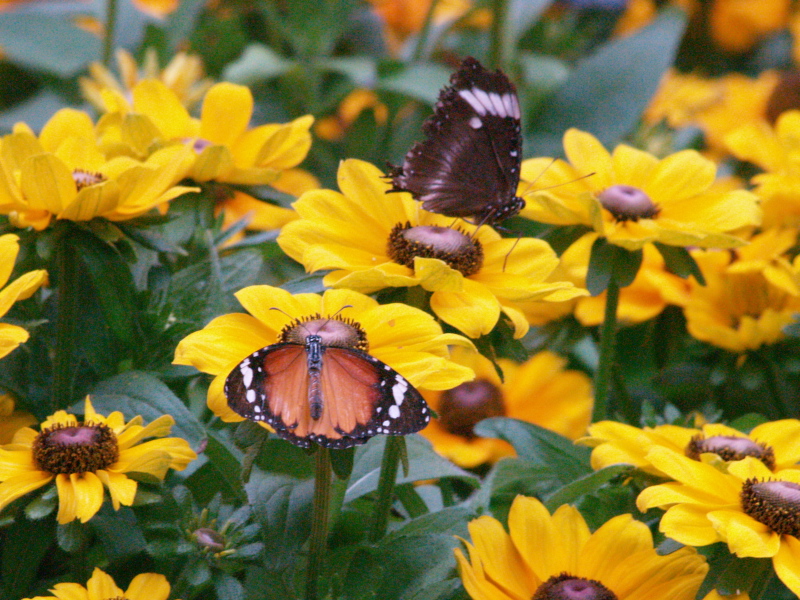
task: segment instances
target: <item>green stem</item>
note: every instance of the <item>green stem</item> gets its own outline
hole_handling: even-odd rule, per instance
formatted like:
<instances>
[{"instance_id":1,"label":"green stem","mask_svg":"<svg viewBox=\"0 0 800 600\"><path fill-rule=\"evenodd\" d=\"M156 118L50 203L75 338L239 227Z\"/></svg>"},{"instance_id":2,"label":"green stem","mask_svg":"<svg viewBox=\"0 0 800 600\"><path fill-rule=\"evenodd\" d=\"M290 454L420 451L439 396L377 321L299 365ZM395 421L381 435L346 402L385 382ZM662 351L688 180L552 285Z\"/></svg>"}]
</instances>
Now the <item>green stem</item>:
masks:
<instances>
[{"instance_id":1,"label":"green stem","mask_svg":"<svg viewBox=\"0 0 800 600\"><path fill-rule=\"evenodd\" d=\"M376 504L374 510L373 521L369 540L376 543L384 536L388 522L389 516L393 501L395 481L404 440L401 436L387 436L378 483Z\"/></svg>"},{"instance_id":2,"label":"green stem","mask_svg":"<svg viewBox=\"0 0 800 600\"><path fill-rule=\"evenodd\" d=\"M118 8L117 4L117 0L106 0L106 14L105 33L103 47L102 64L108 68L111 61L113 52L115 32Z\"/></svg>"},{"instance_id":3,"label":"green stem","mask_svg":"<svg viewBox=\"0 0 800 600\"><path fill-rule=\"evenodd\" d=\"M72 399L75 346L75 324L78 312L78 304L79 286L77 256L70 234L70 227L66 225L56 233L56 257L57 283L56 342L53 369L53 380L51 392L51 407L53 411L68 405Z\"/></svg>"},{"instance_id":4,"label":"green stem","mask_svg":"<svg viewBox=\"0 0 800 600\"><path fill-rule=\"evenodd\" d=\"M604 319L600 332L600 354L598 367L594 379L594 391L595 399L594 404L593 423L607 418L608 412L608 397L614 360L617 323L617 312L620 288L612 273L606 292L606 301Z\"/></svg>"},{"instance_id":5,"label":"green stem","mask_svg":"<svg viewBox=\"0 0 800 600\"><path fill-rule=\"evenodd\" d=\"M758 355L765 367L766 375L766 384L772 398L774 408L777 412L776 418L787 418L792 416L792 412L789 406L787 399L781 389L781 384L782 376L769 347Z\"/></svg>"},{"instance_id":6,"label":"green stem","mask_svg":"<svg viewBox=\"0 0 800 600\"><path fill-rule=\"evenodd\" d=\"M492 0L492 17L489 56L489 64L494 68L500 68L507 71L507 59L505 45L508 6L506 0Z\"/></svg>"},{"instance_id":7,"label":"green stem","mask_svg":"<svg viewBox=\"0 0 800 600\"><path fill-rule=\"evenodd\" d=\"M329 510L332 472L330 456L330 449L319 446L315 454L315 486L314 491L312 524L309 551L309 558L306 576L306 600L317 600L319 596L319 578L324 562L326 552L329 522Z\"/></svg>"},{"instance_id":8,"label":"green stem","mask_svg":"<svg viewBox=\"0 0 800 600\"><path fill-rule=\"evenodd\" d=\"M433 20L433 16L438 0L431 0L431 2L426 13L422 26L417 37L417 41L411 60L413 62L420 62L426 55L426 48Z\"/></svg>"}]
</instances>

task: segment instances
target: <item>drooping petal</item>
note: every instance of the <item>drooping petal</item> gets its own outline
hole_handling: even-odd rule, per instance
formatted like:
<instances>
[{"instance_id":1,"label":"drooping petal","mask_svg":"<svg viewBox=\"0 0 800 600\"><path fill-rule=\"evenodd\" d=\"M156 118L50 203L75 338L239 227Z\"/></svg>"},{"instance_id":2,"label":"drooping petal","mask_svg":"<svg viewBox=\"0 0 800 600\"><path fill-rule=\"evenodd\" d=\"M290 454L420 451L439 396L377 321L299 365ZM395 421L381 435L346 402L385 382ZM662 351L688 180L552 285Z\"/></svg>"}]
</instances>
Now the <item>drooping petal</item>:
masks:
<instances>
[{"instance_id":1,"label":"drooping petal","mask_svg":"<svg viewBox=\"0 0 800 600\"><path fill-rule=\"evenodd\" d=\"M138 574L131 582L124 595L127 600L167 600L170 592L170 586L165 576L153 573Z\"/></svg>"},{"instance_id":2,"label":"drooping petal","mask_svg":"<svg viewBox=\"0 0 800 600\"><path fill-rule=\"evenodd\" d=\"M53 479L53 475L40 471L30 471L17 474L7 478L0 484L0 512L13 501L47 484Z\"/></svg>"}]
</instances>

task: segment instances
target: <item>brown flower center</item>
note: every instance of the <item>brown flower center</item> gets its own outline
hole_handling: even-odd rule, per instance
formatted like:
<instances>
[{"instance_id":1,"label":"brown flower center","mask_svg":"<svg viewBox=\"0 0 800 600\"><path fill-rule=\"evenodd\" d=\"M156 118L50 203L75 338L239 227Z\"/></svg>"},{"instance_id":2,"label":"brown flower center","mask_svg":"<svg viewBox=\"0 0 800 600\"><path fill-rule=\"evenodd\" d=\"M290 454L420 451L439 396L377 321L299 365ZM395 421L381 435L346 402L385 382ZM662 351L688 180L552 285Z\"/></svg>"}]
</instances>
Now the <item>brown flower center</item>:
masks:
<instances>
[{"instance_id":1,"label":"brown flower center","mask_svg":"<svg viewBox=\"0 0 800 600\"><path fill-rule=\"evenodd\" d=\"M316 335L320 337L323 346L357 349L364 352L368 352L368 344L365 332L357 322L340 316L337 314L327 318L317 314L311 316L298 319L284 327L280 336L280 341L301 344L305 344L308 335Z\"/></svg>"},{"instance_id":2,"label":"brown flower center","mask_svg":"<svg viewBox=\"0 0 800 600\"><path fill-rule=\"evenodd\" d=\"M538 588L531 600L617 600L617 596L599 581L572 576L566 573L551 577Z\"/></svg>"},{"instance_id":3,"label":"brown flower center","mask_svg":"<svg viewBox=\"0 0 800 600\"><path fill-rule=\"evenodd\" d=\"M630 220L637 221L641 218L651 218L658 215L659 208L644 191L634 186L620 184L608 187L598 195L598 199L603 207L612 213L617 221L626 221Z\"/></svg>"},{"instance_id":4,"label":"brown flower center","mask_svg":"<svg viewBox=\"0 0 800 600\"><path fill-rule=\"evenodd\" d=\"M93 472L106 468L116 462L120 456L116 435L106 424L67 424L59 423L41 431L34 440L32 446L33 460L38 469L53 474L67 474Z\"/></svg>"},{"instance_id":5,"label":"brown flower center","mask_svg":"<svg viewBox=\"0 0 800 600\"><path fill-rule=\"evenodd\" d=\"M793 70L783 74L768 99L765 109L765 115L766 119L771 125L775 124L778 118L783 112L794 109L800 109L800 70Z\"/></svg>"},{"instance_id":6,"label":"brown flower center","mask_svg":"<svg viewBox=\"0 0 800 600\"><path fill-rule=\"evenodd\" d=\"M713 436L706 439L701 433L692 438L686 449L686 455L695 460L699 460L702 453L715 453L723 460L727 462L741 460L748 456L754 457L761 461L771 470L775 470L775 457L773 448L764 444L759 443L744 437L730 436Z\"/></svg>"},{"instance_id":7,"label":"brown flower center","mask_svg":"<svg viewBox=\"0 0 800 600\"><path fill-rule=\"evenodd\" d=\"M223 535L213 529L207 528L199 528L192 533L198 545L213 552L221 552L225 547L225 539Z\"/></svg>"},{"instance_id":8,"label":"brown flower center","mask_svg":"<svg viewBox=\"0 0 800 600\"><path fill-rule=\"evenodd\" d=\"M439 408L439 422L444 429L450 433L468 438L474 438L473 428L479 422L487 418L505 415L505 409L501 390L491 382L480 378L470 382L466 382L442 393Z\"/></svg>"},{"instance_id":9,"label":"brown flower center","mask_svg":"<svg viewBox=\"0 0 800 600\"><path fill-rule=\"evenodd\" d=\"M390 233L387 249L388 256L397 263L413 269L415 257L439 259L465 276L473 275L479 271L483 263L483 251L480 242L459 230L446 227L432 226L419 226L413 227L408 222L404 224L397 224Z\"/></svg>"},{"instance_id":10,"label":"brown flower center","mask_svg":"<svg viewBox=\"0 0 800 600\"><path fill-rule=\"evenodd\" d=\"M745 481L740 496L743 511L778 534L787 534L796 537L800 537L800 484L784 481L759 481L755 478Z\"/></svg>"},{"instance_id":11,"label":"brown flower center","mask_svg":"<svg viewBox=\"0 0 800 600\"><path fill-rule=\"evenodd\" d=\"M79 169L74 169L72 175L74 181L75 181L78 192L79 191L86 187L106 181L106 177L102 174L97 172L91 172Z\"/></svg>"}]
</instances>

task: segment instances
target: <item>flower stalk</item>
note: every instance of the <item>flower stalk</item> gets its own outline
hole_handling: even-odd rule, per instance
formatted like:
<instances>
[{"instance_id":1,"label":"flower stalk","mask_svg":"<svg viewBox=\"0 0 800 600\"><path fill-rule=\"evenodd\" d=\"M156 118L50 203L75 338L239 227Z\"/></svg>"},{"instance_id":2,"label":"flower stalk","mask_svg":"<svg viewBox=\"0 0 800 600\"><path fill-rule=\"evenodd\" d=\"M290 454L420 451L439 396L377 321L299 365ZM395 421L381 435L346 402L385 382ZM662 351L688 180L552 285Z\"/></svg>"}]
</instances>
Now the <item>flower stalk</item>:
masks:
<instances>
[{"instance_id":1,"label":"flower stalk","mask_svg":"<svg viewBox=\"0 0 800 600\"><path fill-rule=\"evenodd\" d=\"M315 453L315 484L313 502L313 510L311 534L309 548L309 560L306 575L306 600L315 600L319 599L319 577L324 563L327 546L327 539L329 527L329 511L331 488L332 469L329 448L318 446Z\"/></svg>"},{"instance_id":2,"label":"flower stalk","mask_svg":"<svg viewBox=\"0 0 800 600\"><path fill-rule=\"evenodd\" d=\"M103 45L102 64L108 68L110 64L113 53L115 33L118 9L117 0L107 0L106 5L106 18L104 40Z\"/></svg>"},{"instance_id":3,"label":"flower stalk","mask_svg":"<svg viewBox=\"0 0 800 600\"><path fill-rule=\"evenodd\" d=\"M387 436L381 467L377 491L378 496L374 509L372 527L369 538L371 542L377 542L384 536L386 529L393 499L396 475L403 448L404 440L401 436Z\"/></svg>"},{"instance_id":4,"label":"flower stalk","mask_svg":"<svg viewBox=\"0 0 800 600\"><path fill-rule=\"evenodd\" d=\"M75 247L70 238L70 224L65 222L56 235L57 244L56 248L57 288L57 308L56 337L51 396L51 411L55 410L70 403L72 396L72 389L74 366L73 362L75 350L75 323L78 315L79 271L78 258Z\"/></svg>"},{"instance_id":5,"label":"flower stalk","mask_svg":"<svg viewBox=\"0 0 800 600\"><path fill-rule=\"evenodd\" d=\"M607 419L608 409L608 399L615 356L615 347L617 323L617 312L619 301L620 286L612 274L606 290L606 302L603 323L600 330L600 351L599 362L594 380L594 392L595 398L592 422L597 422Z\"/></svg>"}]
</instances>

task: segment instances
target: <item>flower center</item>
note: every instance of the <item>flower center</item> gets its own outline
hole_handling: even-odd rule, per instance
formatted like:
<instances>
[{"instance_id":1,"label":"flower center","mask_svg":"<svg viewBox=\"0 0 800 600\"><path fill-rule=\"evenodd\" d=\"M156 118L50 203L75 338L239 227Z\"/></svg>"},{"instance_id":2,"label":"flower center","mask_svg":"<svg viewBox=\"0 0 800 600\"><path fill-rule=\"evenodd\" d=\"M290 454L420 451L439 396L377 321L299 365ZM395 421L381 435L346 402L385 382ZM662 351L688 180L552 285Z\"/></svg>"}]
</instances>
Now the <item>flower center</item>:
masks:
<instances>
[{"instance_id":1,"label":"flower center","mask_svg":"<svg viewBox=\"0 0 800 600\"><path fill-rule=\"evenodd\" d=\"M412 227L408 222L404 224L397 224L390 233L387 250L389 256L397 263L412 268L416 257L440 259L466 277L478 273L483 263L483 251L479 240L470 237L460 230L436 226L420 226Z\"/></svg>"},{"instance_id":2,"label":"flower center","mask_svg":"<svg viewBox=\"0 0 800 600\"><path fill-rule=\"evenodd\" d=\"M617 600L617 596L599 581L572 576L566 573L551 577L538 588L531 600Z\"/></svg>"},{"instance_id":3,"label":"flower center","mask_svg":"<svg viewBox=\"0 0 800 600\"><path fill-rule=\"evenodd\" d=\"M659 209L646 193L637 187L619 184L605 189L598 195L598 199L603 207L612 213L617 221L626 221L630 220L637 221L641 218L651 218L659 214Z\"/></svg>"},{"instance_id":4,"label":"flower center","mask_svg":"<svg viewBox=\"0 0 800 600\"><path fill-rule=\"evenodd\" d=\"M487 418L505 415L505 409L501 390L491 382L481 379L477 379L470 382L466 382L442 393L439 408L439 421L442 427L450 433L468 438L474 438L473 428L479 422Z\"/></svg>"},{"instance_id":5,"label":"flower center","mask_svg":"<svg viewBox=\"0 0 800 600\"><path fill-rule=\"evenodd\" d=\"M728 436L713 436L706 439L701 433L692 438L686 449L686 455L695 460L699 460L702 453L714 453L727 462L741 460L748 456L754 457L761 461L772 471L775 467L775 457L773 448L764 444L759 443L744 437Z\"/></svg>"},{"instance_id":6,"label":"flower center","mask_svg":"<svg viewBox=\"0 0 800 600\"><path fill-rule=\"evenodd\" d=\"M800 538L800 484L784 481L759 481L755 478L747 480L744 484L740 495L743 511L778 534L787 534Z\"/></svg>"},{"instance_id":7,"label":"flower center","mask_svg":"<svg viewBox=\"0 0 800 600\"><path fill-rule=\"evenodd\" d=\"M72 175L74 181L75 181L78 192L79 191L86 187L106 181L106 177L102 174L97 172L91 172L79 169L74 169Z\"/></svg>"},{"instance_id":8,"label":"flower center","mask_svg":"<svg viewBox=\"0 0 800 600\"><path fill-rule=\"evenodd\" d=\"M225 538L218 532L209 528L199 528L192 533L195 539L200 546L213 552L221 552L225 547Z\"/></svg>"},{"instance_id":9,"label":"flower center","mask_svg":"<svg viewBox=\"0 0 800 600\"><path fill-rule=\"evenodd\" d=\"M110 428L104 424L67 424L59 423L41 431L33 441L32 450L34 463L40 470L53 474L67 474L93 472L106 468L118 460L119 450L116 436Z\"/></svg>"},{"instance_id":10,"label":"flower center","mask_svg":"<svg viewBox=\"0 0 800 600\"><path fill-rule=\"evenodd\" d=\"M307 336L312 335L320 336L322 345L360 350L364 352L368 352L368 344L365 332L359 324L353 320L342 317L337 314L330 317L322 317L319 313L311 316L301 318L296 320L284 327L280 335L280 341L301 344L305 344Z\"/></svg>"}]
</instances>

